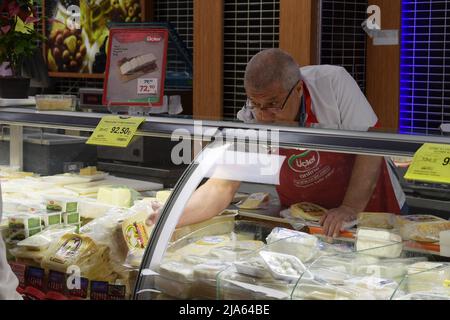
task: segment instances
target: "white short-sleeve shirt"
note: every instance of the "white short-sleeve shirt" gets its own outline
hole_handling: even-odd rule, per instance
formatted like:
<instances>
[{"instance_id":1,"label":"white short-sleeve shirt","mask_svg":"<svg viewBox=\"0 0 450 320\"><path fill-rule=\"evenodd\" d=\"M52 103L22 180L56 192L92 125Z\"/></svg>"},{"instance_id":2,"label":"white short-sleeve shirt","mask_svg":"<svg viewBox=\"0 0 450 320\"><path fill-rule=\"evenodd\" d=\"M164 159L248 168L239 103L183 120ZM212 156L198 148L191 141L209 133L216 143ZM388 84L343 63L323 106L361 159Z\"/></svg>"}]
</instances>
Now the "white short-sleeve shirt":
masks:
<instances>
[{"instance_id":1,"label":"white short-sleeve shirt","mask_svg":"<svg viewBox=\"0 0 450 320\"><path fill-rule=\"evenodd\" d=\"M378 121L378 119L371 106L356 82L353 78L343 67L328 65L318 65L316 66L308 66L300 68L301 76L310 94L312 111L321 125L329 125L335 127L344 128L348 130L356 130L367 129L376 125ZM251 122L254 118L252 112L244 107L238 114L238 119L247 122Z\"/></svg>"}]
</instances>

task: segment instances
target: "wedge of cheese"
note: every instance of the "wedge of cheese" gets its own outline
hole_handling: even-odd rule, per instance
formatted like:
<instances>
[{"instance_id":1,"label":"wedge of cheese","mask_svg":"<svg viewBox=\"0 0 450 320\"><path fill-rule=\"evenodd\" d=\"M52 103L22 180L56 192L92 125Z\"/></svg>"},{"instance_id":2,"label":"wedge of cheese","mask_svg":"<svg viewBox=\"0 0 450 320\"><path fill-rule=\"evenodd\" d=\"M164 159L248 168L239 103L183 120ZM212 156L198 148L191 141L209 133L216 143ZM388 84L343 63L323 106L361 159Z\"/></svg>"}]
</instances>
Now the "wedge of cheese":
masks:
<instances>
[{"instance_id":1,"label":"wedge of cheese","mask_svg":"<svg viewBox=\"0 0 450 320\"><path fill-rule=\"evenodd\" d=\"M269 202L270 198L269 194L267 193L255 193L251 195L248 198L241 202L236 205L241 209L253 210L262 208L265 205Z\"/></svg>"},{"instance_id":2,"label":"wedge of cheese","mask_svg":"<svg viewBox=\"0 0 450 320\"><path fill-rule=\"evenodd\" d=\"M307 202L303 202L292 205L290 208L291 215L298 218L302 218L309 221L313 221L317 222L321 220L322 217L326 214L327 210L327 209L324 208L315 204Z\"/></svg>"}]
</instances>

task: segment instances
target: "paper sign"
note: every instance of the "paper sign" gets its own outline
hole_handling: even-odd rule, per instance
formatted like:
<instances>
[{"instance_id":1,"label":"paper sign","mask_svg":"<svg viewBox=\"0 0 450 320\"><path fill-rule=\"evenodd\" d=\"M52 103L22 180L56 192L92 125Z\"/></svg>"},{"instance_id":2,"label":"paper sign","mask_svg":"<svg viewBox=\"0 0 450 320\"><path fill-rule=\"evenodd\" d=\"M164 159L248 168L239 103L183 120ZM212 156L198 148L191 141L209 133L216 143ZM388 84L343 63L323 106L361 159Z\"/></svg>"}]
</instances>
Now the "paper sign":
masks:
<instances>
[{"instance_id":1,"label":"paper sign","mask_svg":"<svg viewBox=\"0 0 450 320\"><path fill-rule=\"evenodd\" d=\"M450 184L450 145L434 144L424 144L416 153L410 166L405 176L405 179L410 180L424 181L425 182Z\"/></svg>"},{"instance_id":2,"label":"paper sign","mask_svg":"<svg viewBox=\"0 0 450 320\"><path fill-rule=\"evenodd\" d=\"M141 117L132 117L110 116L104 116L87 142L87 144L96 145L116 147L120 147L124 148L128 146L141 123L145 121L145 118Z\"/></svg>"}]
</instances>

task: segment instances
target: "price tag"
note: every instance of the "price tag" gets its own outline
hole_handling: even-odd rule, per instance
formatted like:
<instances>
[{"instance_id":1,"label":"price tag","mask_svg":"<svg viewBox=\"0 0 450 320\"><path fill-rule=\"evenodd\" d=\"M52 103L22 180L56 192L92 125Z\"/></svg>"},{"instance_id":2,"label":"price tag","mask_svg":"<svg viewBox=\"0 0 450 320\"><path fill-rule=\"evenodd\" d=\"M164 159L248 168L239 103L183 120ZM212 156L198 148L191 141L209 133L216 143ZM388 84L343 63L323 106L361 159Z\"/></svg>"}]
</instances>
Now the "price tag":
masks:
<instances>
[{"instance_id":1,"label":"price tag","mask_svg":"<svg viewBox=\"0 0 450 320\"><path fill-rule=\"evenodd\" d=\"M138 117L137 117L104 116L87 142L87 144L96 145L116 147L120 147L124 148L127 147L132 139L141 123L145 121L146 118Z\"/></svg>"},{"instance_id":2,"label":"price tag","mask_svg":"<svg viewBox=\"0 0 450 320\"><path fill-rule=\"evenodd\" d=\"M416 153L410 166L404 178L408 180L414 180L435 183L439 183L450 184L450 145L432 144L424 144Z\"/></svg>"},{"instance_id":3,"label":"price tag","mask_svg":"<svg viewBox=\"0 0 450 320\"><path fill-rule=\"evenodd\" d=\"M152 95L157 94L158 90L157 81L158 80L154 78L152 79L139 78L137 84L137 94L140 95Z\"/></svg>"}]
</instances>

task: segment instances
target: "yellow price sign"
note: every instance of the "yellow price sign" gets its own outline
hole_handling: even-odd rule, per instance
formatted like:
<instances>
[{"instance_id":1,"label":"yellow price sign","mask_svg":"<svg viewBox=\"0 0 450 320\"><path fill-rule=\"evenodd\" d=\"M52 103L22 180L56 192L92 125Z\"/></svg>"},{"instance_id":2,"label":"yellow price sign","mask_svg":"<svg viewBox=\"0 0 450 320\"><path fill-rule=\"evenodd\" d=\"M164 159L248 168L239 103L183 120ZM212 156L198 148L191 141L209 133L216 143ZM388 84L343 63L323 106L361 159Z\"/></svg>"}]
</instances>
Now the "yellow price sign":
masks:
<instances>
[{"instance_id":1,"label":"yellow price sign","mask_svg":"<svg viewBox=\"0 0 450 320\"><path fill-rule=\"evenodd\" d=\"M436 144L425 144L415 153L412 163L404 177L406 179L434 183L439 183L450 184L450 145Z\"/></svg>"},{"instance_id":2,"label":"yellow price sign","mask_svg":"<svg viewBox=\"0 0 450 320\"><path fill-rule=\"evenodd\" d=\"M444 286L448 288L450 288L450 279L449 281L448 279L444 281Z\"/></svg>"},{"instance_id":3,"label":"yellow price sign","mask_svg":"<svg viewBox=\"0 0 450 320\"><path fill-rule=\"evenodd\" d=\"M146 119L142 117L132 117L110 116L103 117L91 136L86 143L93 145L120 147L124 148L128 146L135 134L138 128Z\"/></svg>"}]
</instances>

